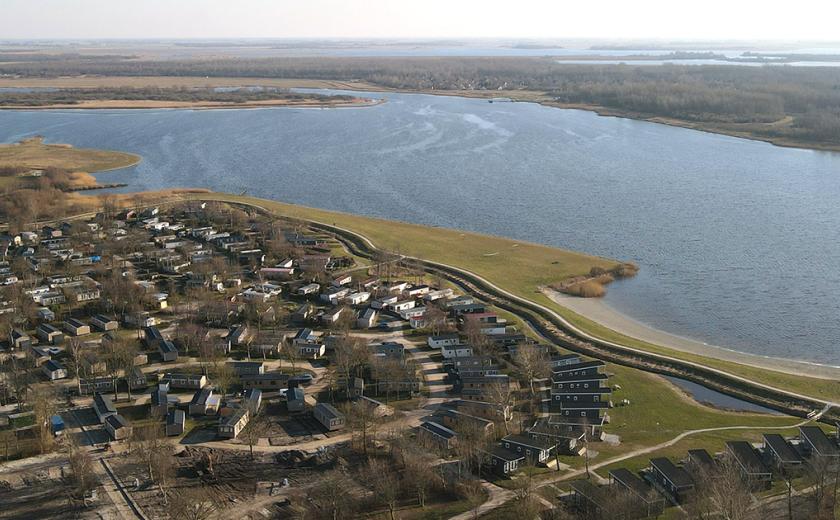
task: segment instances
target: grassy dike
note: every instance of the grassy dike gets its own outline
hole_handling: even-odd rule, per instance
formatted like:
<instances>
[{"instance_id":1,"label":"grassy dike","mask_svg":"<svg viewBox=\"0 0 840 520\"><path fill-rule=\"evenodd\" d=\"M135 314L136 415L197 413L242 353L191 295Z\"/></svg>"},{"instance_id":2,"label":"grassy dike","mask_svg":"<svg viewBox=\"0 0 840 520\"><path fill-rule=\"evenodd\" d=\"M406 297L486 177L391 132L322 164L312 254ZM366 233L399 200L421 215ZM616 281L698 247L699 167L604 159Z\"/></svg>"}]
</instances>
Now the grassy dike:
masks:
<instances>
[{"instance_id":1,"label":"grassy dike","mask_svg":"<svg viewBox=\"0 0 840 520\"><path fill-rule=\"evenodd\" d=\"M620 334L583 317L555 303L538 291L538 287L570 277L585 274L594 266L609 268L617 265L617 261L531 243L493 236L442 228L437 228L342 213L244 196L216 193L186 195L186 197L259 205L284 217L315 221L336 225L364 235L380 248L455 266L475 273L491 281L499 287L552 309L586 332L603 339L697 363L791 391L827 400L840 401L840 382L779 372L688 353L644 342Z\"/></svg>"}]
</instances>

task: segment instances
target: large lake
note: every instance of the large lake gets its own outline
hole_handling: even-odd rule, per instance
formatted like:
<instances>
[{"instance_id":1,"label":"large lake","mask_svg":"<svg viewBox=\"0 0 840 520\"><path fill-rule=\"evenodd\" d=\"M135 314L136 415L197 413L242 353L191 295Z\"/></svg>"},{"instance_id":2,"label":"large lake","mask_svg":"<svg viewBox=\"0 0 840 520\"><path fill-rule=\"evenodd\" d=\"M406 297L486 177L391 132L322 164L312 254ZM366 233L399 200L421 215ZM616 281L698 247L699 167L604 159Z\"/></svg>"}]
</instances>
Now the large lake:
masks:
<instances>
[{"instance_id":1,"label":"large lake","mask_svg":"<svg viewBox=\"0 0 840 520\"><path fill-rule=\"evenodd\" d=\"M638 262L643 269L637 278L611 286L606 302L639 321L673 333L757 354L840 364L840 154L781 148L762 143L660 125L523 103L496 103L464 98L389 94L387 103L371 108L326 110L312 109L105 111L0 111L0 141L10 142L38 133L53 142L129 151L143 155L143 163L131 169L100 175L103 180L129 183L131 191L175 187L202 187L363 214L497 234Z\"/></svg>"}]
</instances>

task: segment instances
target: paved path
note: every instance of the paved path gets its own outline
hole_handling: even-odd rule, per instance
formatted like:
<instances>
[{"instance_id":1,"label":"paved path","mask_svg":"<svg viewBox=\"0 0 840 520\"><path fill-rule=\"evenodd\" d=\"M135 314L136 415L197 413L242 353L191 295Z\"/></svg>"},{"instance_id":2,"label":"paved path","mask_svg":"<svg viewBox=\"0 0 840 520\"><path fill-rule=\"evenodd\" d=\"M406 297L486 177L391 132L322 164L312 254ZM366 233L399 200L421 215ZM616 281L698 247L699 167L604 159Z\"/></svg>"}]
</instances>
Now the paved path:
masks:
<instances>
[{"instance_id":1,"label":"paved path","mask_svg":"<svg viewBox=\"0 0 840 520\"><path fill-rule=\"evenodd\" d=\"M488 494L488 499L475 510L471 510L452 517L449 520L469 520L477 516L480 516L504 504L513 499L515 495L513 491L502 488L494 484L484 481L482 486Z\"/></svg>"}]
</instances>

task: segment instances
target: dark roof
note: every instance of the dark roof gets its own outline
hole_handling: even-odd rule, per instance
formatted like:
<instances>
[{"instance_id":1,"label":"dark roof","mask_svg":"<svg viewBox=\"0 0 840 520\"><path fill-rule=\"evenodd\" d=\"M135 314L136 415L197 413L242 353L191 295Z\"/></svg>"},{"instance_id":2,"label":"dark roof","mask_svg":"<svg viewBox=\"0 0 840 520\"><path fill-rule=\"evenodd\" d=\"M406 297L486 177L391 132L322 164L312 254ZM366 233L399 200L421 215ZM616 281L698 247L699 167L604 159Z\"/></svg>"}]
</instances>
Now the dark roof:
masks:
<instances>
[{"instance_id":1,"label":"dark roof","mask_svg":"<svg viewBox=\"0 0 840 520\"><path fill-rule=\"evenodd\" d=\"M447 416L456 420L457 421L464 420L468 420L476 422L482 423L483 425L492 424L492 421L463 412L456 409L441 408L436 411L434 415L443 416Z\"/></svg>"},{"instance_id":2,"label":"dark roof","mask_svg":"<svg viewBox=\"0 0 840 520\"><path fill-rule=\"evenodd\" d=\"M106 417L105 421L115 430L120 428L129 426L128 422L119 414L113 414Z\"/></svg>"},{"instance_id":3,"label":"dark roof","mask_svg":"<svg viewBox=\"0 0 840 520\"><path fill-rule=\"evenodd\" d=\"M625 468L617 468L619 469L610 470L609 473L615 481L621 484L640 499L646 502L653 502L662 500L652 493L652 489L634 473Z\"/></svg>"},{"instance_id":4,"label":"dark roof","mask_svg":"<svg viewBox=\"0 0 840 520\"><path fill-rule=\"evenodd\" d=\"M327 403L317 403L315 407L316 410L320 410L326 417L330 419L335 418L342 418L345 416L331 405Z\"/></svg>"},{"instance_id":5,"label":"dark roof","mask_svg":"<svg viewBox=\"0 0 840 520\"><path fill-rule=\"evenodd\" d=\"M65 321L67 324L76 328L82 327L87 325L83 322L74 318L67 318Z\"/></svg>"},{"instance_id":6,"label":"dark roof","mask_svg":"<svg viewBox=\"0 0 840 520\"><path fill-rule=\"evenodd\" d=\"M609 408L609 403L604 401L594 402L566 401L563 401L561 405L563 409L579 410L596 409L605 409Z\"/></svg>"},{"instance_id":7,"label":"dark roof","mask_svg":"<svg viewBox=\"0 0 840 520\"><path fill-rule=\"evenodd\" d=\"M593 484L590 480L577 480L571 482L570 485L571 489L576 493L581 495L597 506L601 507L610 501L611 497L611 493L606 489Z\"/></svg>"},{"instance_id":8,"label":"dark roof","mask_svg":"<svg viewBox=\"0 0 840 520\"><path fill-rule=\"evenodd\" d=\"M494 445L487 449L485 452L492 457L506 461L515 461L524 460L524 455L515 453L500 446Z\"/></svg>"},{"instance_id":9,"label":"dark roof","mask_svg":"<svg viewBox=\"0 0 840 520\"><path fill-rule=\"evenodd\" d=\"M728 450L734 457L743 470L749 474L763 474L769 472L760 459L750 443L745 441L727 441L726 444Z\"/></svg>"},{"instance_id":10,"label":"dark roof","mask_svg":"<svg viewBox=\"0 0 840 520\"><path fill-rule=\"evenodd\" d=\"M578 438L576 435L565 432L561 429L550 426L544 419L527 430L530 435L535 436L547 436L556 439L563 439L567 441Z\"/></svg>"},{"instance_id":11,"label":"dark roof","mask_svg":"<svg viewBox=\"0 0 840 520\"><path fill-rule=\"evenodd\" d=\"M239 408L229 415L222 420L222 424L230 426L237 424L248 411L246 408Z\"/></svg>"},{"instance_id":12,"label":"dark roof","mask_svg":"<svg viewBox=\"0 0 840 520\"><path fill-rule=\"evenodd\" d=\"M44 366L48 369L46 370L52 371L63 370L63 368L60 364L53 360L48 360Z\"/></svg>"},{"instance_id":13,"label":"dark roof","mask_svg":"<svg viewBox=\"0 0 840 520\"><path fill-rule=\"evenodd\" d=\"M802 436L816 453L822 456L831 456L835 457L840 456L840 450L836 444L830 440L820 428L816 426L801 426L799 429Z\"/></svg>"},{"instance_id":14,"label":"dark roof","mask_svg":"<svg viewBox=\"0 0 840 520\"><path fill-rule=\"evenodd\" d=\"M107 412L116 413L116 408L113 403L111 399L107 396L100 393L96 393L93 398L94 404L99 410Z\"/></svg>"},{"instance_id":15,"label":"dark roof","mask_svg":"<svg viewBox=\"0 0 840 520\"><path fill-rule=\"evenodd\" d=\"M185 412L181 410L174 409L168 413L166 421L167 425L182 424L185 422Z\"/></svg>"},{"instance_id":16,"label":"dark roof","mask_svg":"<svg viewBox=\"0 0 840 520\"><path fill-rule=\"evenodd\" d=\"M44 323L43 323L38 326L38 330L42 331L49 334L60 333L59 329L50 324Z\"/></svg>"},{"instance_id":17,"label":"dark roof","mask_svg":"<svg viewBox=\"0 0 840 520\"><path fill-rule=\"evenodd\" d=\"M772 451L782 464L797 464L802 462L802 459L799 454L785 439L781 434L769 434L765 433L763 436L767 448Z\"/></svg>"},{"instance_id":18,"label":"dark roof","mask_svg":"<svg viewBox=\"0 0 840 520\"><path fill-rule=\"evenodd\" d=\"M556 447L556 443L545 437L533 438L526 435L516 434L512 434L504 437L502 441L542 450L550 450Z\"/></svg>"},{"instance_id":19,"label":"dark roof","mask_svg":"<svg viewBox=\"0 0 840 520\"><path fill-rule=\"evenodd\" d=\"M580 381L599 381L608 379L608 375L600 372L598 373L583 375L559 374L552 374L551 379L553 383L577 382Z\"/></svg>"},{"instance_id":20,"label":"dark roof","mask_svg":"<svg viewBox=\"0 0 840 520\"><path fill-rule=\"evenodd\" d=\"M589 368L605 366L605 362L600 360L590 360L588 361L581 361L581 362L557 367L553 369L555 373L580 370Z\"/></svg>"},{"instance_id":21,"label":"dark roof","mask_svg":"<svg viewBox=\"0 0 840 520\"><path fill-rule=\"evenodd\" d=\"M692 449L688 451L689 461L692 463L707 469L713 468L715 464L714 458L704 449Z\"/></svg>"},{"instance_id":22,"label":"dark roof","mask_svg":"<svg viewBox=\"0 0 840 520\"><path fill-rule=\"evenodd\" d=\"M162 389L159 387L154 391L153 391L151 395L151 399L152 405L157 406L164 404L168 404L167 391Z\"/></svg>"},{"instance_id":23,"label":"dark roof","mask_svg":"<svg viewBox=\"0 0 840 520\"><path fill-rule=\"evenodd\" d=\"M592 426L599 426L603 425L604 417L597 419L591 419L586 417L566 416L556 413L549 414L548 423L550 425L554 424L567 425Z\"/></svg>"},{"instance_id":24,"label":"dark roof","mask_svg":"<svg viewBox=\"0 0 840 520\"><path fill-rule=\"evenodd\" d=\"M555 389L555 394L598 394L611 393L612 389L606 386L602 386L591 386L588 388L581 387L571 388Z\"/></svg>"},{"instance_id":25,"label":"dark roof","mask_svg":"<svg viewBox=\"0 0 840 520\"><path fill-rule=\"evenodd\" d=\"M209 386L205 386L196 392L193 397L190 404L205 404L207 400L212 394L212 390Z\"/></svg>"},{"instance_id":26,"label":"dark roof","mask_svg":"<svg viewBox=\"0 0 840 520\"><path fill-rule=\"evenodd\" d=\"M437 423L429 421L421 423L420 427L434 435L448 440L457 436L456 432Z\"/></svg>"},{"instance_id":27,"label":"dark roof","mask_svg":"<svg viewBox=\"0 0 840 520\"><path fill-rule=\"evenodd\" d=\"M161 353L178 353L178 350L172 342L168 340L162 340L158 342L158 348Z\"/></svg>"},{"instance_id":28,"label":"dark roof","mask_svg":"<svg viewBox=\"0 0 840 520\"><path fill-rule=\"evenodd\" d=\"M287 402L296 401L305 401L305 395L303 389L299 387L294 387L289 389L287 393Z\"/></svg>"},{"instance_id":29,"label":"dark roof","mask_svg":"<svg viewBox=\"0 0 840 520\"><path fill-rule=\"evenodd\" d=\"M687 472L682 468L675 465L670 459L663 457L650 459L650 464L658 471L672 484L678 488L690 488L694 486L693 481Z\"/></svg>"}]
</instances>

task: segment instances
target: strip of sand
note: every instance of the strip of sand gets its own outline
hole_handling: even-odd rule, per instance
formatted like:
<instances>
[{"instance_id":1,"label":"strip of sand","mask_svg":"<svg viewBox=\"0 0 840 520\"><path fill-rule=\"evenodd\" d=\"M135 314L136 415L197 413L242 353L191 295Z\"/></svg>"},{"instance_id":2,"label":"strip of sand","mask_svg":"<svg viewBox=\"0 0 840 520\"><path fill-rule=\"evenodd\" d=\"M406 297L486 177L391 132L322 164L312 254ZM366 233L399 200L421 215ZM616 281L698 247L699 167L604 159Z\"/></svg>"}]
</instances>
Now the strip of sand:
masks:
<instances>
[{"instance_id":1,"label":"strip of sand","mask_svg":"<svg viewBox=\"0 0 840 520\"><path fill-rule=\"evenodd\" d=\"M547 288L542 291L553 301L592 321L619 333L645 342L675 350L700 355L706 357L802 376L829 379L840 379L840 367L749 354L687 338L656 329L633 319L616 310L600 299L569 296Z\"/></svg>"}]
</instances>

